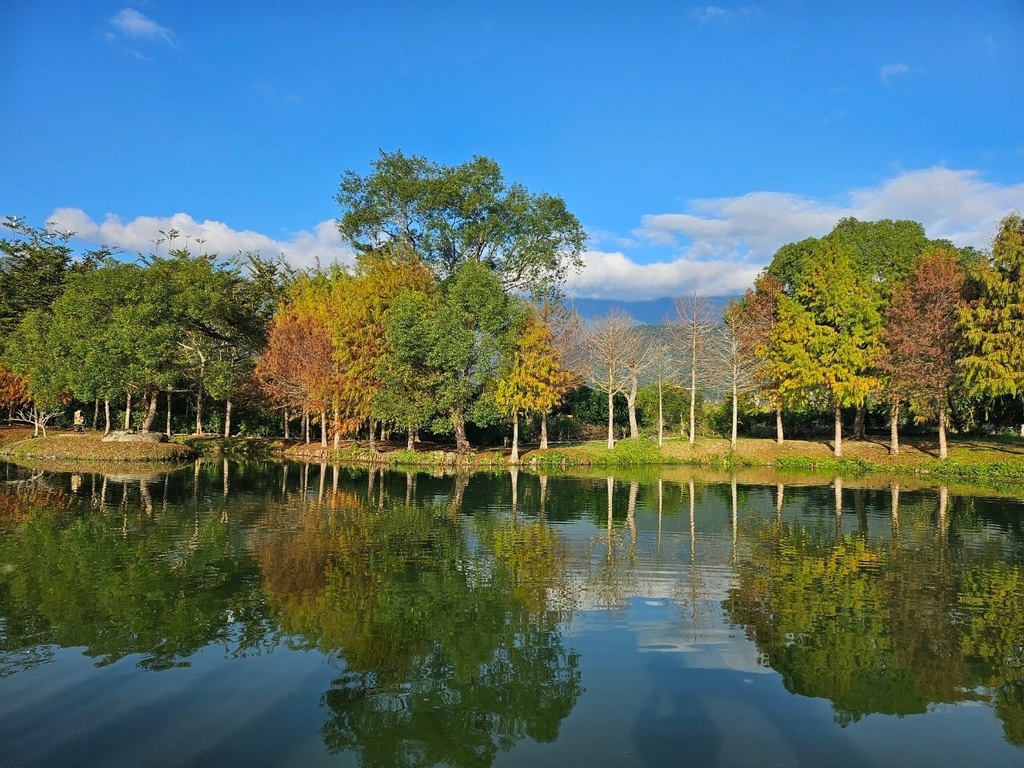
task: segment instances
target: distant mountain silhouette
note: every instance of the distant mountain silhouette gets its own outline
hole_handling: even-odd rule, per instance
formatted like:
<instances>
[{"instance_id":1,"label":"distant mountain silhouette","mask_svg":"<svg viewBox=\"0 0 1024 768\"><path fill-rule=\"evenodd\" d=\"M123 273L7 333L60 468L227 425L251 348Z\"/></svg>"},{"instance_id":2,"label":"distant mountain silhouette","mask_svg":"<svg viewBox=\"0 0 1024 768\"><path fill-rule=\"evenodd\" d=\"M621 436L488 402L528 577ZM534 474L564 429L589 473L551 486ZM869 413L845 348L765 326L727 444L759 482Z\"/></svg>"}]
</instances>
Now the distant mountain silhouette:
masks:
<instances>
[{"instance_id":1,"label":"distant mountain silhouette","mask_svg":"<svg viewBox=\"0 0 1024 768\"><path fill-rule=\"evenodd\" d=\"M677 316L673 298L664 298L647 301L624 301L604 299L577 299L567 299L568 304L575 307L577 311L584 320L594 319L605 315L613 308L621 309L636 321L645 324L661 324L667 319L671 320ZM720 315L730 300L739 297L725 296L707 297L716 313Z\"/></svg>"}]
</instances>

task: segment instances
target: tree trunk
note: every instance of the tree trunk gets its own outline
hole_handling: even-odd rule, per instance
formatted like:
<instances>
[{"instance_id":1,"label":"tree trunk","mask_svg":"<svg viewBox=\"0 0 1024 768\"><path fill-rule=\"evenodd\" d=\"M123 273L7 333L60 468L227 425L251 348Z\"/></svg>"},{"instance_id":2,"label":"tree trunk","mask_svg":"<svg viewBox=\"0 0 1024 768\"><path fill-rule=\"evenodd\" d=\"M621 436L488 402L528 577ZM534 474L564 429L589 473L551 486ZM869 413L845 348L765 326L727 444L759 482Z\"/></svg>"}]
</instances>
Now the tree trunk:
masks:
<instances>
[{"instance_id":1,"label":"tree trunk","mask_svg":"<svg viewBox=\"0 0 1024 768\"><path fill-rule=\"evenodd\" d=\"M694 351L693 361L691 368L691 381L690 396L689 419L689 433L688 440L690 445L695 444L695 410L696 388L696 368L695 364L696 356Z\"/></svg>"},{"instance_id":2,"label":"tree trunk","mask_svg":"<svg viewBox=\"0 0 1024 768\"><path fill-rule=\"evenodd\" d=\"M166 417L166 433L169 438L172 434L172 393L169 388L167 391L167 399L166 404L167 408Z\"/></svg>"},{"instance_id":3,"label":"tree trunk","mask_svg":"<svg viewBox=\"0 0 1024 768\"><path fill-rule=\"evenodd\" d=\"M548 447L547 430L547 412L543 412L541 415L541 424L540 449L545 451Z\"/></svg>"},{"instance_id":4,"label":"tree trunk","mask_svg":"<svg viewBox=\"0 0 1024 768\"><path fill-rule=\"evenodd\" d=\"M898 400L892 403L890 417L890 443L889 454L893 456L899 455L899 436L898 432L899 410L900 404Z\"/></svg>"},{"instance_id":5,"label":"tree trunk","mask_svg":"<svg viewBox=\"0 0 1024 768\"><path fill-rule=\"evenodd\" d=\"M626 395L629 420L630 434L630 439L638 439L639 433L636 412L636 400L638 389L638 377L632 376L630 390Z\"/></svg>"},{"instance_id":6,"label":"tree trunk","mask_svg":"<svg viewBox=\"0 0 1024 768\"><path fill-rule=\"evenodd\" d=\"M333 410L334 418L334 425L333 446L334 450L340 450L340 413L339 409L336 405Z\"/></svg>"},{"instance_id":7,"label":"tree trunk","mask_svg":"<svg viewBox=\"0 0 1024 768\"><path fill-rule=\"evenodd\" d=\"M123 428L127 432L130 428L130 418L132 403L132 396L130 391L126 393L126 407Z\"/></svg>"},{"instance_id":8,"label":"tree trunk","mask_svg":"<svg viewBox=\"0 0 1024 768\"><path fill-rule=\"evenodd\" d=\"M407 431L407 451L411 452L415 452L415 431L410 427Z\"/></svg>"},{"instance_id":9,"label":"tree trunk","mask_svg":"<svg viewBox=\"0 0 1024 768\"><path fill-rule=\"evenodd\" d=\"M738 390L735 373L734 371L732 390L732 413L731 436L731 447L734 452L737 446L738 432Z\"/></svg>"},{"instance_id":10,"label":"tree trunk","mask_svg":"<svg viewBox=\"0 0 1024 768\"><path fill-rule=\"evenodd\" d=\"M456 411L452 413L452 419L455 435L457 452L461 454L468 453L471 447L466 436L464 414L460 411Z\"/></svg>"},{"instance_id":11,"label":"tree trunk","mask_svg":"<svg viewBox=\"0 0 1024 768\"><path fill-rule=\"evenodd\" d=\"M663 394L663 384L659 374L658 387L658 441L659 447L663 447L664 423Z\"/></svg>"},{"instance_id":12,"label":"tree trunk","mask_svg":"<svg viewBox=\"0 0 1024 768\"><path fill-rule=\"evenodd\" d=\"M463 468L457 471L454 479L449 501L449 505L451 509L458 511L462 508L464 499L465 491L468 485L469 473Z\"/></svg>"},{"instance_id":13,"label":"tree trunk","mask_svg":"<svg viewBox=\"0 0 1024 768\"><path fill-rule=\"evenodd\" d=\"M939 449L939 456L940 460L946 459L948 455L947 441L946 436L946 409L944 399L940 396L937 409L938 423Z\"/></svg>"},{"instance_id":14,"label":"tree trunk","mask_svg":"<svg viewBox=\"0 0 1024 768\"><path fill-rule=\"evenodd\" d=\"M225 404L225 418L224 437L228 439L231 435L231 425L232 403L229 397Z\"/></svg>"},{"instance_id":15,"label":"tree trunk","mask_svg":"<svg viewBox=\"0 0 1024 768\"><path fill-rule=\"evenodd\" d=\"M854 425L853 430L853 439L861 441L865 439L865 429L866 407L865 403L859 403L856 408Z\"/></svg>"},{"instance_id":16,"label":"tree trunk","mask_svg":"<svg viewBox=\"0 0 1024 768\"><path fill-rule=\"evenodd\" d=\"M111 421L110 404L109 399L104 398L105 426L104 435L108 435L111 430Z\"/></svg>"},{"instance_id":17,"label":"tree trunk","mask_svg":"<svg viewBox=\"0 0 1024 768\"><path fill-rule=\"evenodd\" d=\"M159 390L155 388L145 394L146 400L146 412L142 426L142 432L150 432L157 413L158 397Z\"/></svg>"},{"instance_id":18,"label":"tree trunk","mask_svg":"<svg viewBox=\"0 0 1024 768\"><path fill-rule=\"evenodd\" d=\"M304 407L302 415L302 437L304 444L309 444L311 439L310 434L310 416L309 409Z\"/></svg>"},{"instance_id":19,"label":"tree trunk","mask_svg":"<svg viewBox=\"0 0 1024 768\"><path fill-rule=\"evenodd\" d=\"M776 441L778 445L782 445L784 441L783 420L782 416L783 410L781 403L776 405L776 435L777 433Z\"/></svg>"},{"instance_id":20,"label":"tree trunk","mask_svg":"<svg viewBox=\"0 0 1024 768\"><path fill-rule=\"evenodd\" d=\"M99 418L99 398L94 399L94 417L92 427L94 430L98 428Z\"/></svg>"},{"instance_id":21,"label":"tree trunk","mask_svg":"<svg viewBox=\"0 0 1024 768\"><path fill-rule=\"evenodd\" d=\"M607 445L607 450L613 450L615 445L614 434L613 412L614 406L614 392L610 382L608 390L608 422Z\"/></svg>"},{"instance_id":22,"label":"tree trunk","mask_svg":"<svg viewBox=\"0 0 1024 768\"><path fill-rule=\"evenodd\" d=\"M196 398L196 421L195 434L199 435L203 434L202 418L202 414L204 394L204 389L201 381L198 386Z\"/></svg>"},{"instance_id":23,"label":"tree trunk","mask_svg":"<svg viewBox=\"0 0 1024 768\"><path fill-rule=\"evenodd\" d=\"M327 418L327 410L322 408L320 412L321 420L321 429L320 442L322 447L327 447L328 443Z\"/></svg>"},{"instance_id":24,"label":"tree trunk","mask_svg":"<svg viewBox=\"0 0 1024 768\"><path fill-rule=\"evenodd\" d=\"M283 436L285 440L290 439L290 435L289 412L288 408L283 408Z\"/></svg>"},{"instance_id":25,"label":"tree trunk","mask_svg":"<svg viewBox=\"0 0 1024 768\"><path fill-rule=\"evenodd\" d=\"M841 429L842 425L841 418L841 406L837 399L835 406L835 416L834 439L834 456L838 458L842 456L842 434Z\"/></svg>"},{"instance_id":26,"label":"tree trunk","mask_svg":"<svg viewBox=\"0 0 1024 768\"><path fill-rule=\"evenodd\" d=\"M509 463L518 464L519 460L519 450L518 446L519 434L519 416L517 412L513 418L513 435L512 450Z\"/></svg>"},{"instance_id":27,"label":"tree trunk","mask_svg":"<svg viewBox=\"0 0 1024 768\"><path fill-rule=\"evenodd\" d=\"M372 417L368 420L369 444L369 449L372 455L376 453L376 445L375 426Z\"/></svg>"}]
</instances>

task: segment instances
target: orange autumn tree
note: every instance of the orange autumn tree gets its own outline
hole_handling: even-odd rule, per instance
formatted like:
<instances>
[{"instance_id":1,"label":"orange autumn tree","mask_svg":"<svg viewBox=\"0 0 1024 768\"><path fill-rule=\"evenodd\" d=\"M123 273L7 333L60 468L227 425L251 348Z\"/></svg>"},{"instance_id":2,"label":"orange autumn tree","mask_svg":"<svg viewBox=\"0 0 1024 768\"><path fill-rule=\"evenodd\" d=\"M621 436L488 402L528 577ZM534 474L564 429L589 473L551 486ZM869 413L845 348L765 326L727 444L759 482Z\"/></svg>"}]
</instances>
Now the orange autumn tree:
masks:
<instances>
[{"instance_id":1,"label":"orange autumn tree","mask_svg":"<svg viewBox=\"0 0 1024 768\"><path fill-rule=\"evenodd\" d=\"M310 413L319 412L324 423L327 408L336 394L337 373L333 362L334 356L326 320L325 288L319 281L304 280L296 284L289 299L279 311L273 320L267 342L256 368L256 377L271 400L284 409L296 408L302 410L304 426ZM322 435L322 442L326 442L326 429ZM308 442L308 432L304 436Z\"/></svg>"},{"instance_id":2,"label":"orange autumn tree","mask_svg":"<svg viewBox=\"0 0 1024 768\"><path fill-rule=\"evenodd\" d=\"M4 365L0 363L0 407L7 408L10 417L14 409L27 407L31 401L27 386L27 381Z\"/></svg>"},{"instance_id":3,"label":"orange autumn tree","mask_svg":"<svg viewBox=\"0 0 1024 768\"><path fill-rule=\"evenodd\" d=\"M518 462L519 415L536 413L546 414L559 403L572 383L572 374L562 366L551 327L542 320L537 309L533 307L527 316L524 329L514 346L504 374L497 382L495 394L495 403L499 410L513 419L513 441L510 462ZM546 448L546 430L542 440L542 448Z\"/></svg>"},{"instance_id":4,"label":"orange autumn tree","mask_svg":"<svg viewBox=\"0 0 1024 768\"><path fill-rule=\"evenodd\" d=\"M961 338L956 324L961 307L965 305L966 274L958 262L956 253L948 250L937 250L924 255L906 282L897 287L885 314L886 324L884 337L886 348L880 366L889 378L889 388L892 407L890 453L898 455L898 408L901 400L909 401L921 413L930 411L938 417L939 459L947 459L946 420L950 389L959 374L957 355Z\"/></svg>"}]
</instances>

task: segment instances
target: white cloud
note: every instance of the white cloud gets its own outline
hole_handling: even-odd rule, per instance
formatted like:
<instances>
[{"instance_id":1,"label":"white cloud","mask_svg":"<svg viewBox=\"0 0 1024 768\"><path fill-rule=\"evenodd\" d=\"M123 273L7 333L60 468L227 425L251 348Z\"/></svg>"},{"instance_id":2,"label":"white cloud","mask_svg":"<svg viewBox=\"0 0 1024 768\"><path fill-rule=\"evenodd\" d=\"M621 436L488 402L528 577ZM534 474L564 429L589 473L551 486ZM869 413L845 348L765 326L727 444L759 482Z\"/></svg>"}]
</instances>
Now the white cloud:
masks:
<instances>
[{"instance_id":1,"label":"white cloud","mask_svg":"<svg viewBox=\"0 0 1024 768\"><path fill-rule=\"evenodd\" d=\"M76 232L78 238L93 244L104 244L131 253L156 252L167 247L163 245L158 249L154 243L172 229L180 231L180 238L174 242L179 247L187 245L195 250L231 256L241 251L259 251L265 256L283 255L289 263L298 268L312 267L317 261L324 266L335 261L348 264L353 263L353 254L342 242L333 220L327 220L315 225L311 230L294 233L287 240L276 240L260 233L249 230L238 231L221 222L206 220L198 222L184 212L168 217L138 217L126 223L115 215L109 214L98 224L79 208L57 208L47 220L56 230Z\"/></svg>"},{"instance_id":2,"label":"white cloud","mask_svg":"<svg viewBox=\"0 0 1024 768\"><path fill-rule=\"evenodd\" d=\"M742 293L782 244L827 234L840 218L851 217L861 220L908 219L922 223L929 238L945 238L960 246L989 247L1002 218L1010 212L1024 210L1024 184L1002 185L985 181L977 171L936 167L899 173L877 185L849 191L844 200L825 201L789 193L760 191L734 197L691 200L682 212L645 215L630 238L617 238L613 233L598 231L584 257L586 266L580 274L570 276L566 288L571 297L644 300L683 295L695 287L717 296ZM183 212L170 217L138 217L126 223L111 213L99 224L78 208L60 208L48 218L57 230L72 230L85 242L111 245L131 253L154 251L154 242L172 227L191 239L192 248L202 238L204 250L230 256L239 251L259 250L266 256L284 253L289 263L300 268L337 261L351 265L354 255L342 243L333 221L329 220L279 241L254 231L238 231L219 221L196 221ZM641 263L637 255L651 248L670 249L669 255L651 263Z\"/></svg>"},{"instance_id":3,"label":"white cloud","mask_svg":"<svg viewBox=\"0 0 1024 768\"><path fill-rule=\"evenodd\" d=\"M124 37L140 40L161 40L172 46L176 43L173 31L160 25L151 19L131 8L124 8L109 19L110 24L114 26Z\"/></svg>"},{"instance_id":4,"label":"white cloud","mask_svg":"<svg viewBox=\"0 0 1024 768\"><path fill-rule=\"evenodd\" d=\"M736 197L693 200L682 213L646 215L633 235L651 245L675 249L676 259L643 265L621 252L588 251L584 271L569 282L568 289L574 297L648 299L679 295L694 284L711 293L731 294L743 291L779 248L786 243L827 234L841 218L850 217L865 221L884 219L908 219L922 223L929 238L945 238L960 246L989 247L1003 216L1024 208L1024 184L1000 185L983 180L978 172L937 167L902 173L874 187L852 190L845 201L825 201L783 192L756 192Z\"/></svg>"},{"instance_id":5,"label":"white cloud","mask_svg":"<svg viewBox=\"0 0 1024 768\"><path fill-rule=\"evenodd\" d=\"M879 77L882 83L888 85L893 77L909 74L911 70L907 65L900 63L887 65L880 68Z\"/></svg>"},{"instance_id":6,"label":"white cloud","mask_svg":"<svg viewBox=\"0 0 1024 768\"><path fill-rule=\"evenodd\" d=\"M583 256L586 265L580 274L569 276L566 287L567 293L574 298L616 299L626 301L636 301L684 295L696 288L710 295L731 295L740 293L751 285L761 268L727 261L695 261L683 258L670 262L639 264L620 252L587 251Z\"/></svg>"}]
</instances>

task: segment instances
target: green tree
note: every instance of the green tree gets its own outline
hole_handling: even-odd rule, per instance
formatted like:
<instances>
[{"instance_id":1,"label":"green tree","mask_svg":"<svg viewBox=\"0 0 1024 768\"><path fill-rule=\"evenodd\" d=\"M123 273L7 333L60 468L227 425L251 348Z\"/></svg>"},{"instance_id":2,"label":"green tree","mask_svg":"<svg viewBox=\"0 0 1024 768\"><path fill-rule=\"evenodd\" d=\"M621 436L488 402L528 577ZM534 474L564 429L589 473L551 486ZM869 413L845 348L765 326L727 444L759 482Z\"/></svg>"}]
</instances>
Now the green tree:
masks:
<instances>
[{"instance_id":1,"label":"green tree","mask_svg":"<svg viewBox=\"0 0 1024 768\"><path fill-rule=\"evenodd\" d=\"M798 302L805 315L796 327L806 332L804 352L790 348L792 359L799 367L810 366L800 372L804 381L815 384L829 393L834 407L835 421L834 455L839 458L842 454L841 407L846 406L862 406L870 392L878 386L878 380L873 371L880 352L880 331L882 326L879 301L869 285L854 270L845 249L829 243L818 250L815 260L797 293ZM780 304L780 324L787 319Z\"/></svg>"},{"instance_id":2,"label":"green tree","mask_svg":"<svg viewBox=\"0 0 1024 768\"><path fill-rule=\"evenodd\" d=\"M359 252L371 251L390 243L412 250L443 278L452 277L467 260L487 265L499 275L504 289L544 294L558 287L570 269L581 269L585 232L560 197L529 193L520 183L507 184L496 162L481 156L456 166L446 166L419 156L406 156L400 150L390 154L382 151L366 177L347 170L336 198L342 211L338 226L343 238Z\"/></svg>"},{"instance_id":3,"label":"green tree","mask_svg":"<svg viewBox=\"0 0 1024 768\"><path fill-rule=\"evenodd\" d=\"M922 226L915 221L886 219L865 223L849 216L839 220L831 232L822 238L808 238L800 242L783 245L775 254L767 270L767 274L778 280L789 295L796 295L817 259L822 245L831 245L847 253L853 270L859 277L875 287L884 297L908 276L922 253L931 248L941 247L952 248L948 241L928 239Z\"/></svg>"},{"instance_id":4,"label":"green tree","mask_svg":"<svg viewBox=\"0 0 1024 768\"><path fill-rule=\"evenodd\" d=\"M72 273L91 270L111 252L104 248L89 252L76 260L73 250L68 243L73 236L72 232L57 232L51 229L32 226L18 218L7 216L1 226L12 234L0 238L0 352L8 337L31 310L46 310L62 292L65 281Z\"/></svg>"},{"instance_id":5,"label":"green tree","mask_svg":"<svg viewBox=\"0 0 1024 768\"><path fill-rule=\"evenodd\" d=\"M967 351L960 361L968 390L974 394L990 398L1002 396L1019 397L1024 390L1024 219L1017 213L1004 218L994 242L989 263L981 265L973 275L978 297L960 311L959 324L966 341Z\"/></svg>"},{"instance_id":6,"label":"green tree","mask_svg":"<svg viewBox=\"0 0 1024 768\"><path fill-rule=\"evenodd\" d=\"M466 432L467 420L486 425L496 418L493 396L502 360L506 358L520 332L525 314L525 303L503 291L498 275L483 263L469 261L464 263L438 296L421 291L413 291L396 299L388 328L388 347L395 359L384 363L385 392L376 400L383 415L405 422L404 426L410 428L424 416L426 400L430 399L435 417L431 427L437 432L454 432L458 452L467 452L470 447ZM400 402L402 396L411 398L406 409Z\"/></svg>"},{"instance_id":7,"label":"green tree","mask_svg":"<svg viewBox=\"0 0 1024 768\"><path fill-rule=\"evenodd\" d=\"M381 385L374 395L374 410L384 420L406 430L408 451L414 450L416 433L431 423L437 411L436 391L440 384L440 371L435 361L434 329L431 323L440 301L440 288L436 287L425 291L401 293L396 297L387 315L386 334L388 353L379 360L377 372Z\"/></svg>"}]
</instances>

